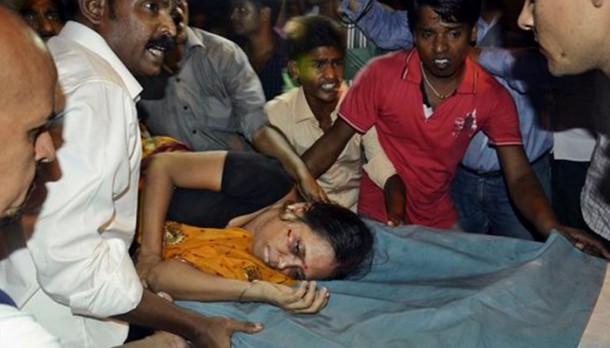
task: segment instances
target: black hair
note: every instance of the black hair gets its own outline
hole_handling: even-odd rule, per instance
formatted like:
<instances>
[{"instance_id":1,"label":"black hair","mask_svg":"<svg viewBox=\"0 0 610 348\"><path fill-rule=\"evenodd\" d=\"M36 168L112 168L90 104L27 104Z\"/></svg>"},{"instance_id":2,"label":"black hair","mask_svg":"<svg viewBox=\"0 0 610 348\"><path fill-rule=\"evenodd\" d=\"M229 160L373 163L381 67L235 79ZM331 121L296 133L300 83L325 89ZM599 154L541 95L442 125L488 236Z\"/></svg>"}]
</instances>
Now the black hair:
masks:
<instances>
[{"instance_id":1,"label":"black hair","mask_svg":"<svg viewBox=\"0 0 610 348\"><path fill-rule=\"evenodd\" d=\"M408 16L409 28L413 34L421 15L420 14L424 6L429 6L439 15L444 22L451 23L464 23L470 28L474 27L480 15L481 9L481 0L413 0L408 5L407 18Z\"/></svg>"},{"instance_id":2,"label":"black hair","mask_svg":"<svg viewBox=\"0 0 610 348\"><path fill-rule=\"evenodd\" d=\"M357 214L346 208L334 203L314 202L309 208L304 211L302 216L297 217L297 219L308 225L312 231L329 242L333 249L335 254L335 259L338 265L328 279L343 279L349 277L360 275L368 271L371 265L373 257L373 253L374 237L372 232L363 221L359 218Z\"/></svg>"},{"instance_id":3,"label":"black hair","mask_svg":"<svg viewBox=\"0 0 610 348\"><path fill-rule=\"evenodd\" d=\"M71 20L75 20L79 12L78 0L57 0L58 5L58 9L64 21ZM109 8L109 12L110 18L115 19L116 15L114 7L115 3L115 0L107 0L107 4Z\"/></svg>"},{"instance_id":4,"label":"black hair","mask_svg":"<svg viewBox=\"0 0 610 348\"><path fill-rule=\"evenodd\" d=\"M321 47L333 47L338 49L344 53L346 48L345 33L339 24L327 17L318 15L309 15L307 16L301 16L290 19L285 28L286 40L286 52L289 60L296 60L316 48Z\"/></svg>"},{"instance_id":5,"label":"black hair","mask_svg":"<svg viewBox=\"0 0 610 348\"><path fill-rule=\"evenodd\" d=\"M78 12L79 7L78 6L78 1L76 0L57 0L58 5L58 10L60 11L60 15L65 21L70 20L74 20Z\"/></svg>"}]
</instances>

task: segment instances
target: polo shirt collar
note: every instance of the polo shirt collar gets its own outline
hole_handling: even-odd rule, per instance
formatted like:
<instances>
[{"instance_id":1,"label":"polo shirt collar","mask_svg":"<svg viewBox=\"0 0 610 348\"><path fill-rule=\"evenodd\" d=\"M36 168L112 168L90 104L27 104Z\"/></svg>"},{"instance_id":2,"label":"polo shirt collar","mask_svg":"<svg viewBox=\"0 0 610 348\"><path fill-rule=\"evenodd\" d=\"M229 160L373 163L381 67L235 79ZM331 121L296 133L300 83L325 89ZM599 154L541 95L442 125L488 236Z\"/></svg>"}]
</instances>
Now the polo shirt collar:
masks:
<instances>
[{"instance_id":1,"label":"polo shirt collar","mask_svg":"<svg viewBox=\"0 0 610 348\"><path fill-rule=\"evenodd\" d=\"M405 62L405 66L402 71L401 78L409 82L420 85L422 81L422 77L420 65L421 60L420 59L416 49L414 48L406 52ZM476 64L468 56L466 57L464 78L457 90L456 93L465 94L475 94L476 90L479 71L476 68Z\"/></svg>"},{"instance_id":2,"label":"polo shirt collar","mask_svg":"<svg viewBox=\"0 0 610 348\"><path fill-rule=\"evenodd\" d=\"M62 30L59 36L73 41L97 54L103 59L115 70L122 80L131 98L137 101L142 90L141 86L124 64L114 52L102 36L90 28L80 23L73 21L68 21Z\"/></svg>"}]
</instances>

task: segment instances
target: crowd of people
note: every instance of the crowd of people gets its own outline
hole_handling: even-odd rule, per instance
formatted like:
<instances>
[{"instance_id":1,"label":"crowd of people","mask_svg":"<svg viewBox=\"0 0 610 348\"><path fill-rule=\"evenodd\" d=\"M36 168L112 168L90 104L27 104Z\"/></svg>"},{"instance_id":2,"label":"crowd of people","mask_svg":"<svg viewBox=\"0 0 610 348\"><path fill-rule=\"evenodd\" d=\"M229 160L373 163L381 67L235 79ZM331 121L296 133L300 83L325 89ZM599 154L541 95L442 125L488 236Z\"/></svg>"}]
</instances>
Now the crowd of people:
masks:
<instances>
[{"instance_id":1,"label":"crowd of people","mask_svg":"<svg viewBox=\"0 0 610 348\"><path fill-rule=\"evenodd\" d=\"M371 0L237 0L224 5L229 21L219 28L206 2L182 0L3 0L0 6L0 83L2 87L0 174L4 183L0 198L0 345L47 347L229 347L234 331L256 334L264 325L198 314L175 305L172 300L265 302L295 313L319 313L333 296L315 280L342 279L365 273L373 257L374 235L362 218L380 221L390 226L421 225L447 230L542 241L555 230L584 252L610 260L610 197L607 95L610 91L610 50L606 26L610 16L607 1L525 0L519 19L510 17L506 0L413 0L400 3ZM370 45L378 49L352 79L346 77L347 59L357 53L354 47ZM536 42L507 21L535 34Z\"/></svg>"}]
</instances>

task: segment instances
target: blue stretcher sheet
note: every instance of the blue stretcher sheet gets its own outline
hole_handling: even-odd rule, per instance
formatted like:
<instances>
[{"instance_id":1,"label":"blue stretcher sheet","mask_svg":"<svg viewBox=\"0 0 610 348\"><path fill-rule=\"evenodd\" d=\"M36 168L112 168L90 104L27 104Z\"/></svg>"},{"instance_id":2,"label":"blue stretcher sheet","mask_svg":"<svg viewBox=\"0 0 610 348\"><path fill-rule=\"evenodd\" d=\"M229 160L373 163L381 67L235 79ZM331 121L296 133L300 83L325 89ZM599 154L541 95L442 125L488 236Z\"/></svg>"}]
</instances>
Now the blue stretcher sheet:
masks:
<instances>
[{"instance_id":1,"label":"blue stretcher sheet","mask_svg":"<svg viewBox=\"0 0 610 348\"><path fill-rule=\"evenodd\" d=\"M256 303L210 303L179 301L180 306L207 314L262 322L266 329L255 335L238 333L233 336L233 347L439 347L489 347L496 348L537 347L576 347L598 296L605 272L606 261L583 254L556 232L544 243L444 231L418 226L390 228L378 223L368 222L377 235L375 260L369 273L357 280L327 281L319 284L329 288L331 296L328 306L316 315L293 315L271 305Z\"/></svg>"}]
</instances>

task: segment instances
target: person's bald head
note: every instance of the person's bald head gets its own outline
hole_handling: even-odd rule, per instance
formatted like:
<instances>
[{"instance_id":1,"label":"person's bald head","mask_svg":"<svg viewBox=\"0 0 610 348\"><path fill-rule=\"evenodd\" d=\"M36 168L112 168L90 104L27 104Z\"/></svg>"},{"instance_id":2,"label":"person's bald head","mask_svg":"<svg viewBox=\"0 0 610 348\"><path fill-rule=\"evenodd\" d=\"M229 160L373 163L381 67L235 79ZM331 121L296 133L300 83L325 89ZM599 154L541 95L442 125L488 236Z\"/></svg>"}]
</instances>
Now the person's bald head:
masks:
<instances>
[{"instance_id":1,"label":"person's bald head","mask_svg":"<svg viewBox=\"0 0 610 348\"><path fill-rule=\"evenodd\" d=\"M17 213L23 204L35 173L35 163L39 160L54 160L54 150L46 126L48 121L54 110L57 75L56 69L51 57L41 39L17 14L0 5L0 45L3 49L0 59L0 141L0 218Z\"/></svg>"},{"instance_id":2,"label":"person's bald head","mask_svg":"<svg viewBox=\"0 0 610 348\"><path fill-rule=\"evenodd\" d=\"M7 6L11 9L17 11L20 9L23 4L23 2L26 0L0 0L0 5L4 5L3 4Z\"/></svg>"}]
</instances>

